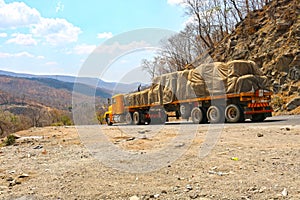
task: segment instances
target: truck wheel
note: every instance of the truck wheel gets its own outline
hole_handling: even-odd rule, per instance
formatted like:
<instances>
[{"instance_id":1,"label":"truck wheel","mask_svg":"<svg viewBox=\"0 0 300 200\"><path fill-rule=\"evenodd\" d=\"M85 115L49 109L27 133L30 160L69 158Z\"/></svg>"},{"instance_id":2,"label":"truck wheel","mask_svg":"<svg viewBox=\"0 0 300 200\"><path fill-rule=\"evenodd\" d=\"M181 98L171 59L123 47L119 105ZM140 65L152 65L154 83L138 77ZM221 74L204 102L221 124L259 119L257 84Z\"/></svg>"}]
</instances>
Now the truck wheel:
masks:
<instances>
[{"instance_id":1,"label":"truck wheel","mask_svg":"<svg viewBox=\"0 0 300 200\"><path fill-rule=\"evenodd\" d=\"M181 105L180 106L180 113L182 118L184 119L188 119L190 116L190 108L189 104L183 104Z\"/></svg>"},{"instance_id":2,"label":"truck wheel","mask_svg":"<svg viewBox=\"0 0 300 200\"><path fill-rule=\"evenodd\" d=\"M162 110L158 111L161 113L159 115L162 117L159 119L159 123L161 124L164 124L167 120L168 117L166 113L164 113L166 112Z\"/></svg>"},{"instance_id":3,"label":"truck wheel","mask_svg":"<svg viewBox=\"0 0 300 200\"><path fill-rule=\"evenodd\" d=\"M231 123L235 123L238 122L243 121L244 117L243 113L242 112L242 111L239 106L234 104L231 104L227 106L225 110L225 117L227 121L227 122Z\"/></svg>"},{"instance_id":4,"label":"truck wheel","mask_svg":"<svg viewBox=\"0 0 300 200\"><path fill-rule=\"evenodd\" d=\"M133 115L132 119L133 117L133 124L137 125L141 124L141 121L139 112L134 112Z\"/></svg>"},{"instance_id":5,"label":"truck wheel","mask_svg":"<svg viewBox=\"0 0 300 200\"><path fill-rule=\"evenodd\" d=\"M202 110L200 110L202 109L198 107L194 107L191 112L191 117L194 124L199 124L203 122L204 120L204 114Z\"/></svg>"},{"instance_id":6,"label":"truck wheel","mask_svg":"<svg viewBox=\"0 0 300 200\"><path fill-rule=\"evenodd\" d=\"M253 115L252 116L251 121L256 122L263 122L266 118L264 114L255 114Z\"/></svg>"},{"instance_id":7,"label":"truck wheel","mask_svg":"<svg viewBox=\"0 0 300 200\"><path fill-rule=\"evenodd\" d=\"M211 124L212 123L221 123L225 121L224 110L224 108L220 106L210 106L207 111L207 117Z\"/></svg>"},{"instance_id":8,"label":"truck wheel","mask_svg":"<svg viewBox=\"0 0 300 200\"><path fill-rule=\"evenodd\" d=\"M125 117L125 120L128 125L131 125L133 121L132 118L132 114L129 112L128 112Z\"/></svg>"},{"instance_id":9,"label":"truck wheel","mask_svg":"<svg viewBox=\"0 0 300 200\"><path fill-rule=\"evenodd\" d=\"M110 120L110 119L109 115L106 115L106 121L108 126L111 126L113 124Z\"/></svg>"}]
</instances>

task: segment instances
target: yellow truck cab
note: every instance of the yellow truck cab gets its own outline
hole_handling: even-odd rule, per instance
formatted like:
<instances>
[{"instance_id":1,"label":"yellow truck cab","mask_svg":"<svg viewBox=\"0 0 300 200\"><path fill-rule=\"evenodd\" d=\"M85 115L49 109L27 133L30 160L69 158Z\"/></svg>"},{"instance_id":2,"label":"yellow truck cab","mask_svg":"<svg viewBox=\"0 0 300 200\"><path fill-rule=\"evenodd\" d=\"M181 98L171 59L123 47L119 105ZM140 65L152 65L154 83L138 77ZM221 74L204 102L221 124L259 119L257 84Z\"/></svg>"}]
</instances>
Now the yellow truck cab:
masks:
<instances>
[{"instance_id":1,"label":"yellow truck cab","mask_svg":"<svg viewBox=\"0 0 300 200\"><path fill-rule=\"evenodd\" d=\"M119 94L112 97L112 103L109 107L107 112L105 112L104 117L108 125L111 125L116 122L121 122L123 121L124 107L124 96L123 94Z\"/></svg>"}]
</instances>

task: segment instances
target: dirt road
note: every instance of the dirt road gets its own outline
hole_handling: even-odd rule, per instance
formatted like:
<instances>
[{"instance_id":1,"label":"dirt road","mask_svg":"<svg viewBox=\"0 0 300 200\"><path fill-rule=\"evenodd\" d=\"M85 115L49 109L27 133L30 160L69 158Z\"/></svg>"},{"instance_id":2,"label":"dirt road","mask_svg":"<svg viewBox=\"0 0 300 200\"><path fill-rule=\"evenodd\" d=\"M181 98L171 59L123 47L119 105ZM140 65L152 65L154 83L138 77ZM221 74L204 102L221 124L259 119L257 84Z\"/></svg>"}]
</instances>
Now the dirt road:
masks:
<instances>
[{"instance_id":1,"label":"dirt road","mask_svg":"<svg viewBox=\"0 0 300 200\"><path fill-rule=\"evenodd\" d=\"M300 116L272 117L263 123L250 123L215 125L195 125L187 123L173 123L163 126L99 126L71 127L57 127L35 128L17 133L21 137L14 146L0 147L0 199L138 199L283 199L300 199Z\"/></svg>"}]
</instances>

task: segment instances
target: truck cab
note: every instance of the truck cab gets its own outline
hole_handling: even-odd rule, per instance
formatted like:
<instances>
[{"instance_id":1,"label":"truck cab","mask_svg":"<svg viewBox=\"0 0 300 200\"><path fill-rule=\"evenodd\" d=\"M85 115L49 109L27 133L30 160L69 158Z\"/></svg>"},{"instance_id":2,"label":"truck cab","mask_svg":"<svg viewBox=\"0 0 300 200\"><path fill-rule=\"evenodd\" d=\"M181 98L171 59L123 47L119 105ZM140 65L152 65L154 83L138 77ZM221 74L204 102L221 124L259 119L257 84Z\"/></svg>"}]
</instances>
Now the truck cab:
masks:
<instances>
[{"instance_id":1,"label":"truck cab","mask_svg":"<svg viewBox=\"0 0 300 200\"><path fill-rule=\"evenodd\" d=\"M111 105L109 107L107 112L105 112L104 117L108 125L111 125L116 122L116 123L119 122L125 121L123 120L124 110L124 96L123 94L119 94L112 97Z\"/></svg>"}]
</instances>

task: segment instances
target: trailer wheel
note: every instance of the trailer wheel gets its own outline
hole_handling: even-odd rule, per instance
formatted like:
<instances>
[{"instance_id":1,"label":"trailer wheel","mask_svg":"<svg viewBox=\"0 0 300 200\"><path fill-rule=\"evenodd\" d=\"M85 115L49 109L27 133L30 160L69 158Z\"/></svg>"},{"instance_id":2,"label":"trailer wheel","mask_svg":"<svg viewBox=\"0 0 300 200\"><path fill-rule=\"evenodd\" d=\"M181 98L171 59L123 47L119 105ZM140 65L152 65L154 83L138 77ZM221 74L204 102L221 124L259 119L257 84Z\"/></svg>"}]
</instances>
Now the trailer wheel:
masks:
<instances>
[{"instance_id":1,"label":"trailer wheel","mask_svg":"<svg viewBox=\"0 0 300 200\"><path fill-rule=\"evenodd\" d=\"M210 106L207 111L207 117L211 124L212 123L220 123L225 121L224 110L224 108L220 106Z\"/></svg>"},{"instance_id":2,"label":"trailer wheel","mask_svg":"<svg viewBox=\"0 0 300 200\"><path fill-rule=\"evenodd\" d=\"M168 117L164 110L160 110L159 112L160 114L159 115L161 116L159 120L160 124L164 124L167 120L168 122Z\"/></svg>"},{"instance_id":3,"label":"trailer wheel","mask_svg":"<svg viewBox=\"0 0 300 200\"><path fill-rule=\"evenodd\" d=\"M194 124L199 124L203 122L205 117L203 112L201 108L197 107L194 107L191 112L191 117Z\"/></svg>"},{"instance_id":4,"label":"trailer wheel","mask_svg":"<svg viewBox=\"0 0 300 200\"><path fill-rule=\"evenodd\" d=\"M183 104L181 105L180 106L180 113L182 118L184 119L188 119L190 116L190 105L188 104Z\"/></svg>"},{"instance_id":5,"label":"trailer wheel","mask_svg":"<svg viewBox=\"0 0 300 200\"><path fill-rule=\"evenodd\" d=\"M137 112L137 111L133 113L133 118L132 116L133 122L133 124L137 125L141 124L141 120L139 112Z\"/></svg>"},{"instance_id":6,"label":"trailer wheel","mask_svg":"<svg viewBox=\"0 0 300 200\"><path fill-rule=\"evenodd\" d=\"M128 112L125 117L125 120L128 125L131 125L133 121L132 118L132 113Z\"/></svg>"},{"instance_id":7,"label":"trailer wheel","mask_svg":"<svg viewBox=\"0 0 300 200\"><path fill-rule=\"evenodd\" d=\"M227 106L225 110L225 117L227 121L227 122L232 123L240 122L244 120L244 116L241 109L238 105L232 104L231 104Z\"/></svg>"},{"instance_id":8,"label":"trailer wheel","mask_svg":"<svg viewBox=\"0 0 300 200\"><path fill-rule=\"evenodd\" d=\"M252 114L251 121L256 122L262 122L266 119L265 114L254 114L253 116Z\"/></svg>"}]
</instances>

